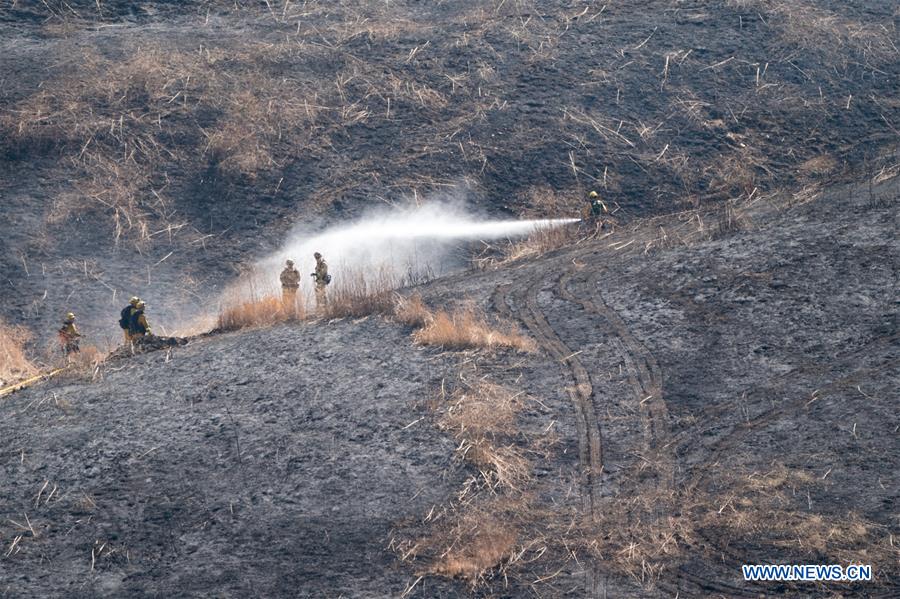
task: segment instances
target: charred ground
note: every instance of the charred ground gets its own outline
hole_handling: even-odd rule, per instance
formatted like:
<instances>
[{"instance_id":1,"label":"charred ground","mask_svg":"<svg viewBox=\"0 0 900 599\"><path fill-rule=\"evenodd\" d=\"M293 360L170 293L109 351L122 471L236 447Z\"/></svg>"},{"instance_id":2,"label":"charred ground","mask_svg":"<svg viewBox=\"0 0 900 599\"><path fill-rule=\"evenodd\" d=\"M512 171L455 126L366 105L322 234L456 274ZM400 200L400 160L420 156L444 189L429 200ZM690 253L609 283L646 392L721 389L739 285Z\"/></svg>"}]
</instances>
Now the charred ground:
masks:
<instances>
[{"instance_id":1,"label":"charred ground","mask_svg":"<svg viewBox=\"0 0 900 599\"><path fill-rule=\"evenodd\" d=\"M464 197L488 214L577 215L585 189L597 188L633 217L784 191L813 194L825 183L874 168L884 146L895 144L900 113L897 101L897 14L892 2L780 2L769 0L710 2L428 2L146 3L27 0L0 7L3 85L0 89L0 189L4 219L0 268L5 282L3 317L28 324L44 335L44 324L75 303L94 334L115 334L105 315L133 292L148 298L169 322L195 307L255 257L278 245L285 231L299 220L309 223L346 219L374 204L391 204L443 193Z\"/></svg>"},{"instance_id":2,"label":"charred ground","mask_svg":"<svg viewBox=\"0 0 900 599\"><path fill-rule=\"evenodd\" d=\"M898 350L897 177L868 190L844 187L803 206L758 206L732 231L691 218L659 218L534 260L437 281L419 290L430 307L473 301L499 318L515 321L538 343L537 352L416 350L407 327L378 317L294 325L196 339L186 347L106 364L95 381L63 380L12 395L0 407L3 587L4 596L192 596L424 596L635 596L888 596L897 582L897 420ZM461 431L446 427L455 396L485 383L511 389L519 406L511 427L489 439L523 470L504 483L460 451ZM749 584L740 579L740 563L775 561L790 563L872 563L876 581L832 586ZM436 574L460 571L483 554L500 556L478 579L450 581Z\"/></svg>"},{"instance_id":3,"label":"charred ground","mask_svg":"<svg viewBox=\"0 0 900 599\"><path fill-rule=\"evenodd\" d=\"M399 596L628 596L889 595L897 583L897 280L897 80L897 11L890 2L582 2L202 3L48 2L5 3L0 10L3 84L0 88L1 315L44 336L60 313L78 307L88 337L117 339L114 314L126 294L146 296L163 324L205 303L244 265L274 248L297 219L326 223L359 214L369 205L461 192L487 214L568 215L578 211L583 191L595 187L624 208L619 231L539 258L436 281L418 291L433 309L467 301L521 327L539 347L532 355L503 350L452 352L414 347L408 328L379 318L295 325L199 338L182 348L104 364L94 380L60 379L0 400L0 595L11 596ZM448 412L460 395L484 382L504 388L517 409L511 427L488 438L513 470L503 485L471 452ZM873 563L876 582L851 586L750 585L740 580L740 563L772 560L797 563ZM486 555L500 558L474 580L441 576L466 571Z\"/></svg>"}]
</instances>

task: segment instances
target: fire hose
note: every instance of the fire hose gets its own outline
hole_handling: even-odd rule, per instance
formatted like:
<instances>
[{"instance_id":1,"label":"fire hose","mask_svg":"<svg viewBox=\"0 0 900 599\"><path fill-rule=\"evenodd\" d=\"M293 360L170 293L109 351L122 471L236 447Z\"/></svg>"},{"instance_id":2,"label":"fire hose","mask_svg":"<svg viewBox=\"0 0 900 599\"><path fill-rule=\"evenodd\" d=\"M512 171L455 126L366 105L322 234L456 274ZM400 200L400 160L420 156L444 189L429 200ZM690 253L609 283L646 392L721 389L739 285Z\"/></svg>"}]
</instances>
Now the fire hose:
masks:
<instances>
[{"instance_id":1,"label":"fire hose","mask_svg":"<svg viewBox=\"0 0 900 599\"><path fill-rule=\"evenodd\" d=\"M21 381L10 386L0 389L0 398L31 386L44 380L47 380L68 369L68 366L43 373L37 375Z\"/></svg>"}]
</instances>

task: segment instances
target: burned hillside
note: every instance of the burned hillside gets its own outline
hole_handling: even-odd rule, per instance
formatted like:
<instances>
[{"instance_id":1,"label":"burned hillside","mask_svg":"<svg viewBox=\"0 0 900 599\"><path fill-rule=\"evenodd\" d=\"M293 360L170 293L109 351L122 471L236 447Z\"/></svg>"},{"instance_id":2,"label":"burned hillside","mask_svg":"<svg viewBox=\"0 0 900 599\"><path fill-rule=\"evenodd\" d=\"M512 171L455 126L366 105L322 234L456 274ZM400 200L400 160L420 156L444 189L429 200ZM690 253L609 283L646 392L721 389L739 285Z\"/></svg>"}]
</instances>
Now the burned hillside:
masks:
<instances>
[{"instance_id":1,"label":"burned hillside","mask_svg":"<svg viewBox=\"0 0 900 599\"><path fill-rule=\"evenodd\" d=\"M752 209L753 226L728 230L694 217L656 219L532 259L435 281L412 292L393 315L297 322L193 339L185 347L107 362L96 373L58 378L0 399L2 596L27 597L61 591L70 596L198 596L504 596L729 596L889 596L897 581L897 411L892 392L898 385L896 283L897 177L874 186L837 188L815 203ZM741 563L871 563L875 579L856 583L752 583L741 580ZM483 332L451 340L443 332L474 326Z\"/></svg>"},{"instance_id":2,"label":"burned hillside","mask_svg":"<svg viewBox=\"0 0 900 599\"><path fill-rule=\"evenodd\" d=\"M111 289L131 288L161 304L190 312L253 258L273 247L294 222L338 222L369 208L451 194L496 215L578 216L584 191L596 188L633 218L782 192L812 195L832 180L879 169L878 159L897 139L897 13L891 2L790 2L759 1L622 3L499 1L491 3L243 2L144 3L27 1L0 7L3 44L0 107L3 212L6 219L0 267L11 288L1 314L9 320L34 326L57 313L64 299L112 307Z\"/></svg>"},{"instance_id":3,"label":"burned hillside","mask_svg":"<svg viewBox=\"0 0 900 599\"><path fill-rule=\"evenodd\" d=\"M432 2L17 0L0 9L0 597L140 597L892 597L900 578L898 352L900 186L897 9L890 1L757 0L613 2L511 0ZM871 565L871 580L754 582L744 577L743 564Z\"/></svg>"}]
</instances>

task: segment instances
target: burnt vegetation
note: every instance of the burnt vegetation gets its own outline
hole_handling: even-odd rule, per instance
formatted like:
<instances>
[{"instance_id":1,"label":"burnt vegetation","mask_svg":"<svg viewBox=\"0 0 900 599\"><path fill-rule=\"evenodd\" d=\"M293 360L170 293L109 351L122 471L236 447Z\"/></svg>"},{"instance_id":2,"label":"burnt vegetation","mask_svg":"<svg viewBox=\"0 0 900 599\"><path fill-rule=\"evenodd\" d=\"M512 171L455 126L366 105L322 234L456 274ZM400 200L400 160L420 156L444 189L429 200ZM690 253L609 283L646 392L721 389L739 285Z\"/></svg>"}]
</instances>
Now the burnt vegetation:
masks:
<instances>
[{"instance_id":1,"label":"burnt vegetation","mask_svg":"<svg viewBox=\"0 0 900 599\"><path fill-rule=\"evenodd\" d=\"M60 222L70 214L96 213L114 239L141 242L223 225L222 205L252 218L276 218L299 199L308 211L355 210L363 197L395 201L404 194L425 194L467 181L486 198L502 198L493 209L522 214L577 214L580 191L597 187L633 213L666 211L816 184L874 157L878 146L895 139L898 116L895 91L898 60L896 18L887 2L864 11L853 4L732 0L714 5L536 2L504 1L448 4L340 2L231 3L199 2L179 6L99 2L16 2L2 9L5 22L22 25L43 49L12 45L4 60L15 84L4 86L0 115L7 168L37 163L59 182L45 217ZM126 41L110 31L136 21ZM560 201L530 192L542 187L554 189Z\"/></svg>"},{"instance_id":2,"label":"burnt vegetation","mask_svg":"<svg viewBox=\"0 0 900 599\"><path fill-rule=\"evenodd\" d=\"M15 0L0 7L0 202L0 272L13 290L0 306L0 385L35 375L61 357L43 358L46 323L69 304L112 305L84 318L89 338L123 302L119 288L190 297L207 316L190 333L235 333L197 337L184 349L110 357L87 342L62 377L1 402L0 489L0 587L26 588L40 570L48 587L112 595L161 588L170 592L284 596L307 584L317 594L417 596L619 596L755 596L762 592L882 592L898 581L896 502L896 308L883 291L895 275L898 90L897 8L887 1L771 0L600 2L569 0L162 2ZM327 223L358 215L373 203L393 205L461 192L487 215L579 217L592 188L611 206L607 225L574 223L481 251L470 272L432 281L430 274L341 271L321 308L307 289L287 306L275 281L246 267L272 248L298 219ZM851 586L752 586L739 579L739 564L777 560L787 563L872 563L876 580Z\"/></svg>"},{"instance_id":3,"label":"burnt vegetation","mask_svg":"<svg viewBox=\"0 0 900 599\"><path fill-rule=\"evenodd\" d=\"M162 288L190 311L210 286L222 286L261 246L272 247L296 219L327 221L355 215L373 204L395 204L463 190L473 204L493 214L578 217L586 190L595 189L618 207L617 220L765 200L786 192L804 200L817 197L826 183L881 168L880 157L896 143L900 111L895 94L898 68L897 15L891 3L790 2L735 0L712 4L498 0L490 2L233 2L147 3L19 0L0 6L0 27L10 33L0 63L6 76L0 94L0 166L7 211L18 225L0 262L14 280L26 279L7 311L30 324L49 319L64 298L109 302L107 285ZM38 298L46 288L29 275L39 264L52 289L49 297ZM139 268L121 268L126 258Z\"/></svg>"}]
</instances>

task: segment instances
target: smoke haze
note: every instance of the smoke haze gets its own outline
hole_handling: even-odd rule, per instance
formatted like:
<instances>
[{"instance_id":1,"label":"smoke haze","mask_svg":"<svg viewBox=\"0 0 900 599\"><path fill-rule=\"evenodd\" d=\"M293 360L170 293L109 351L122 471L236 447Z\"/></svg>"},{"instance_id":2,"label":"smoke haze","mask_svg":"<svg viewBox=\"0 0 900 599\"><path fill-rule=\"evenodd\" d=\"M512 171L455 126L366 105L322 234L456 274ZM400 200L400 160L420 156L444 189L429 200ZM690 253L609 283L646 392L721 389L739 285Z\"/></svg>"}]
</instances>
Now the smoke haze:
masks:
<instances>
[{"instance_id":1,"label":"smoke haze","mask_svg":"<svg viewBox=\"0 0 900 599\"><path fill-rule=\"evenodd\" d=\"M467 212L455 204L434 202L421 206L368 215L349 224L330 227L321 231L298 228L290 234L282 249L258 263L258 269L275 281L286 259L294 260L304 277L303 286L311 289L311 273L315 265L313 252L320 252L329 264L330 271L337 280L342 270L387 273L398 284L425 276L440 276L460 269L465 266L460 246L471 241L508 239L526 236L537 229L574 222L579 219L508 220L487 220Z\"/></svg>"}]
</instances>

